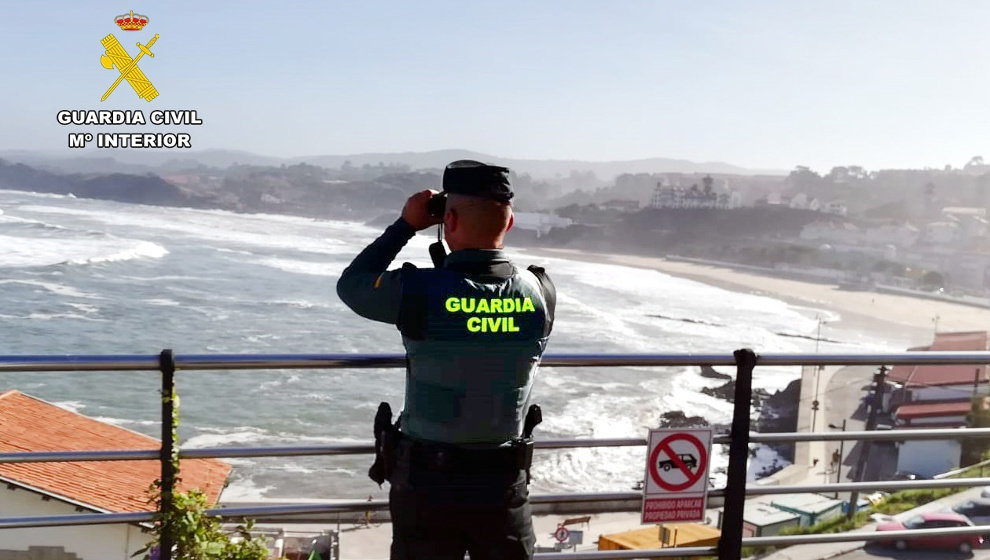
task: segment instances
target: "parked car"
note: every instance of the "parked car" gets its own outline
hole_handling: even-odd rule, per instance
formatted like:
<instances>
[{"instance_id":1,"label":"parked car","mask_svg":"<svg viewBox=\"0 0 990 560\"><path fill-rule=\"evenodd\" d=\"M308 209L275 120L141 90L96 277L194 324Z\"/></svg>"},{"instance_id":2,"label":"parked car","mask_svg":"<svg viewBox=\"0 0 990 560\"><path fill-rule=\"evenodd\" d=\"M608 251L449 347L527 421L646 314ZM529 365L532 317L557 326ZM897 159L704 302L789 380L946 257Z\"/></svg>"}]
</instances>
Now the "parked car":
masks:
<instances>
[{"instance_id":1,"label":"parked car","mask_svg":"<svg viewBox=\"0 0 990 560\"><path fill-rule=\"evenodd\" d=\"M878 491L870 494L866 496L866 498L872 506L878 506L886 501L890 494L886 492Z\"/></svg>"},{"instance_id":2,"label":"parked car","mask_svg":"<svg viewBox=\"0 0 990 560\"><path fill-rule=\"evenodd\" d=\"M948 536L930 536L908 539L900 539L892 541L880 541L881 545L893 546L900 550L911 548L929 548L954 549L964 553L968 553L981 546L983 539L981 535L950 535ZM964 516L953 512L940 512L936 513L926 513L915 516L902 523L898 521L892 521L881 523L877 526L877 531L893 531L973 526L973 522Z\"/></svg>"},{"instance_id":3,"label":"parked car","mask_svg":"<svg viewBox=\"0 0 990 560\"><path fill-rule=\"evenodd\" d=\"M990 486L987 486L982 488L981 495L982 498L990 498Z\"/></svg>"},{"instance_id":4,"label":"parked car","mask_svg":"<svg viewBox=\"0 0 990 560\"><path fill-rule=\"evenodd\" d=\"M969 500L952 508L952 511L965 516L971 520L975 525L990 525L990 498L976 498L978 499Z\"/></svg>"}]
</instances>

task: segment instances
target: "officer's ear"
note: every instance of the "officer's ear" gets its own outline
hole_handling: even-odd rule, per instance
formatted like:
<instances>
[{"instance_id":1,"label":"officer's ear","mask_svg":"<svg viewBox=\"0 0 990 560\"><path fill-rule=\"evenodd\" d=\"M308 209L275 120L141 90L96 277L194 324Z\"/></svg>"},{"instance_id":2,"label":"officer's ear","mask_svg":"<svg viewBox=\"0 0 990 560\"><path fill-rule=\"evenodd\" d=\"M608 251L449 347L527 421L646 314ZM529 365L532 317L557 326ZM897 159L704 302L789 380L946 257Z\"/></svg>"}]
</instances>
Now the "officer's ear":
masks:
<instances>
[{"instance_id":1,"label":"officer's ear","mask_svg":"<svg viewBox=\"0 0 990 560\"><path fill-rule=\"evenodd\" d=\"M505 232L508 232L513 227L514 223L514 216L510 209L508 224L505 229Z\"/></svg>"},{"instance_id":2,"label":"officer's ear","mask_svg":"<svg viewBox=\"0 0 990 560\"><path fill-rule=\"evenodd\" d=\"M448 208L445 213L444 218L444 226L447 232L452 232L456 231L459 224L458 215L456 209L452 208Z\"/></svg>"}]
</instances>

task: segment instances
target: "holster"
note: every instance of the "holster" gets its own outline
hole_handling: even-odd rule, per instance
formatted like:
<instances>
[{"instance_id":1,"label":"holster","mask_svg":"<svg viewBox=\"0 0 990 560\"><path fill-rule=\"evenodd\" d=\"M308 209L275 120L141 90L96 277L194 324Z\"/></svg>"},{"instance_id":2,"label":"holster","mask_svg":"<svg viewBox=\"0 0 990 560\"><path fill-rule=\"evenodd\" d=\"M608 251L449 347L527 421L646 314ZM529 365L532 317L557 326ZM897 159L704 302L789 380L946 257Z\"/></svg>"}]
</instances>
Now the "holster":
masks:
<instances>
[{"instance_id":1,"label":"holster","mask_svg":"<svg viewBox=\"0 0 990 560\"><path fill-rule=\"evenodd\" d=\"M541 407L537 404L532 404L529 408L525 417L523 431L520 438L513 441L513 445L517 450L520 463L519 468L525 469L528 484L531 480L531 469L533 453L535 442L532 436L534 428L542 422L542 412Z\"/></svg>"},{"instance_id":2,"label":"holster","mask_svg":"<svg viewBox=\"0 0 990 560\"><path fill-rule=\"evenodd\" d=\"M392 422L392 411L388 402L380 402L374 421L375 459L368 472L368 476L380 486L391 476L395 462L396 450L399 434L397 427Z\"/></svg>"}]
</instances>

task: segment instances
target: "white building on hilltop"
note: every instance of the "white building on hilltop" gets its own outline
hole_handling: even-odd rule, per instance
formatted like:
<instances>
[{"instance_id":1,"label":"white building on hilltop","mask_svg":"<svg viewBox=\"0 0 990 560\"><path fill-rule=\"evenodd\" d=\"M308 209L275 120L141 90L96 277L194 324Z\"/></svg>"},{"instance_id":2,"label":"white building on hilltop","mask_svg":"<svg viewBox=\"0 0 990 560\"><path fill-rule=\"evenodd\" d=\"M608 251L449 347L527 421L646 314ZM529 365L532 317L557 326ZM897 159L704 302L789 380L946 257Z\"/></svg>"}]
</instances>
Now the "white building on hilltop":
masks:
<instances>
[{"instance_id":1,"label":"white building on hilltop","mask_svg":"<svg viewBox=\"0 0 990 560\"><path fill-rule=\"evenodd\" d=\"M514 227L521 230L526 230L535 231L537 238L546 235L552 228L563 228L572 225L573 221L570 219L552 214L532 212L518 212L513 214L514 222Z\"/></svg>"}]
</instances>

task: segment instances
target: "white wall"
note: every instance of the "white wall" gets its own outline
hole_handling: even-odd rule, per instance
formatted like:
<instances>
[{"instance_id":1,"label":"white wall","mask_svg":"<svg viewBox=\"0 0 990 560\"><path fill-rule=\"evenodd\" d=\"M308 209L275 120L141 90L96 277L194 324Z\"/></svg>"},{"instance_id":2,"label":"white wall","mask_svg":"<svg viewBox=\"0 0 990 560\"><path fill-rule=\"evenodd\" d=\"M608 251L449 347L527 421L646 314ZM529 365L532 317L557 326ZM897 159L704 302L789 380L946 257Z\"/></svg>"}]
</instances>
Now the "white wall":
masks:
<instances>
[{"instance_id":1,"label":"white wall","mask_svg":"<svg viewBox=\"0 0 990 560\"><path fill-rule=\"evenodd\" d=\"M967 400L971 398L973 394L973 383L958 385L923 387L911 387L912 402L957 400ZM987 383L981 383L978 388L977 394L987 394L988 387ZM975 379L976 371L976 366L973 366L973 373Z\"/></svg>"},{"instance_id":2,"label":"white wall","mask_svg":"<svg viewBox=\"0 0 990 560\"><path fill-rule=\"evenodd\" d=\"M897 470L916 473L923 476L928 477L957 468L960 461L961 451L960 444L956 441L947 440L943 441L905 441L899 447Z\"/></svg>"},{"instance_id":3,"label":"white wall","mask_svg":"<svg viewBox=\"0 0 990 560\"><path fill-rule=\"evenodd\" d=\"M553 227L566 227L572 224L572 220L551 214L527 212L518 212L514 214L514 227L521 229L537 231L538 235L546 235Z\"/></svg>"},{"instance_id":4,"label":"white wall","mask_svg":"<svg viewBox=\"0 0 990 560\"><path fill-rule=\"evenodd\" d=\"M139 527L123 524L66 527L54 527L30 529L0 529L0 550L27 550L29 546L63 546L66 551L76 553L81 560L130 560L131 555L145 546L151 535L143 533ZM0 517L14 517L68 515L91 512L77 512L75 506L52 499L44 502L41 495L24 489L10 490L4 483L0 488Z\"/></svg>"}]
</instances>

